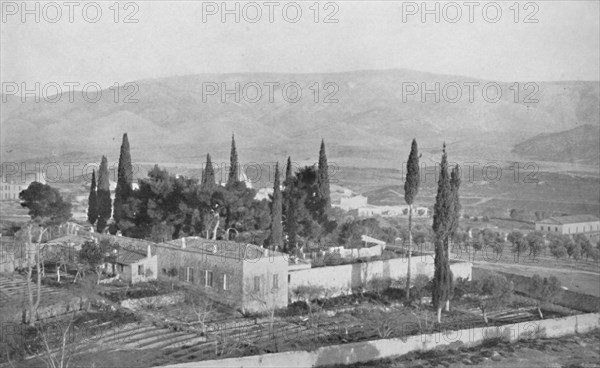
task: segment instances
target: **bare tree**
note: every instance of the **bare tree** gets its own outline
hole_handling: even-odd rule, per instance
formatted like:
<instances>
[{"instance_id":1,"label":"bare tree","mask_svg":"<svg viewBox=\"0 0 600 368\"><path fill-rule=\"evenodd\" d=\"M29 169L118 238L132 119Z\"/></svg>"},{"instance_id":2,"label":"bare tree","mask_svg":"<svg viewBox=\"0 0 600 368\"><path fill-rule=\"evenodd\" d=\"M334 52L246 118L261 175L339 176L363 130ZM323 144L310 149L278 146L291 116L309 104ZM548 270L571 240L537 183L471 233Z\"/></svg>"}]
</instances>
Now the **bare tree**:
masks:
<instances>
[{"instance_id":1,"label":"bare tree","mask_svg":"<svg viewBox=\"0 0 600 368\"><path fill-rule=\"evenodd\" d=\"M195 290L188 290L187 294L186 296L192 307L192 309L197 318L197 322L200 326L202 332L205 337L207 333L207 320L213 315L214 311L214 306L213 301L206 296L201 294Z\"/></svg>"},{"instance_id":2,"label":"bare tree","mask_svg":"<svg viewBox=\"0 0 600 368\"><path fill-rule=\"evenodd\" d=\"M41 301L41 285L42 271L41 266L43 262L41 250L41 243L43 235L46 232L47 228L39 228L38 239L36 243L31 242L33 237L32 232L33 225L30 223L27 227L27 242L26 246L27 251L26 259L27 257L27 280L28 304L29 314L28 322L32 327L35 322L35 317ZM36 285L36 297L34 303L34 298L32 286L33 270L34 264L35 262L37 280Z\"/></svg>"},{"instance_id":3,"label":"bare tree","mask_svg":"<svg viewBox=\"0 0 600 368\"><path fill-rule=\"evenodd\" d=\"M42 349L37 355L41 360L42 358L47 368L68 368L75 351L77 345L72 342L68 341L74 330L73 325L75 313L73 311L68 324L64 330L60 329L58 336L60 340L57 348L53 348L53 337L55 336L50 333L50 329L46 328L42 325L37 327L37 336L40 338Z\"/></svg>"}]
</instances>

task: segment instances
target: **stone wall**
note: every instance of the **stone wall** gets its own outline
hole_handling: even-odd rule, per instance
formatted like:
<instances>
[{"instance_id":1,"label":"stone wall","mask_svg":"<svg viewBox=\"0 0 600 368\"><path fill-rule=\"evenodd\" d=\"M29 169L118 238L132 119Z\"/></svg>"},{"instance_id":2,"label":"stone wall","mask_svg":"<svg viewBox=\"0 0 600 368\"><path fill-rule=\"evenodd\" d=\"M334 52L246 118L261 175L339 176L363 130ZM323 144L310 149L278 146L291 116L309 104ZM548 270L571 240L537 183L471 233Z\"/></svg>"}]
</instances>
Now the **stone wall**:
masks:
<instances>
[{"instance_id":1,"label":"stone wall","mask_svg":"<svg viewBox=\"0 0 600 368\"><path fill-rule=\"evenodd\" d=\"M512 342L547 337L559 337L579 333L585 333L600 327L600 314L595 313L567 317L563 318L524 322L495 327L478 327L423 335L409 336L403 338L385 339L322 347L314 351L297 351L217 360L193 362L171 365L164 368L241 367L315 367L333 365L344 365L400 356L413 351L426 351L438 348L453 348L475 346L482 344L486 340L502 338Z\"/></svg>"},{"instance_id":2,"label":"stone wall","mask_svg":"<svg viewBox=\"0 0 600 368\"><path fill-rule=\"evenodd\" d=\"M172 293L174 294L162 295L157 296L135 299L128 299L121 301L120 305L125 308L132 310L138 310L150 306L157 307L176 304L181 303L185 300L185 295L182 293Z\"/></svg>"},{"instance_id":3,"label":"stone wall","mask_svg":"<svg viewBox=\"0 0 600 368\"><path fill-rule=\"evenodd\" d=\"M85 310L89 307L90 303L87 297L74 297L68 300L64 300L59 302L54 303L51 305L44 305L40 306L37 310L37 315L35 319L38 320L54 317L66 314L75 311ZM29 309L26 303L21 313L22 313L22 321L29 321Z\"/></svg>"},{"instance_id":4,"label":"stone wall","mask_svg":"<svg viewBox=\"0 0 600 368\"><path fill-rule=\"evenodd\" d=\"M398 279L406 277L408 266L407 258L395 258L393 259L334 266L319 267L289 272L290 277L288 286L290 293L299 286L317 285L325 288L330 296L352 293L353 289L367 286L368 281L378 278ZM433 257L429 255L412 257L411 266L411 272L412 276L423 274L429 277L433 277L434 271ZM471 278L471 263L465 262L460 262L449 265L455 278Z\"/></svg>"}]
</instances>

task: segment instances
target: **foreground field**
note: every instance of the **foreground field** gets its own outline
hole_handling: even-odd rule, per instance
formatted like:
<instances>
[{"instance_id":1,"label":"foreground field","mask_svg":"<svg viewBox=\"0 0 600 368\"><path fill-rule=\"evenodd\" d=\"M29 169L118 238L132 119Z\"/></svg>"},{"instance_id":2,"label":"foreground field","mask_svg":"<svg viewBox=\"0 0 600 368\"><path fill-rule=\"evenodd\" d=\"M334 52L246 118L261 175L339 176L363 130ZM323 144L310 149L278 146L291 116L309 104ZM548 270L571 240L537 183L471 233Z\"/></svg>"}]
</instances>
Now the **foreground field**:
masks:
<instances>
[{"instance_id":1,"label":"foreground field","mask_svg":"<svg viewBox=\"0 0 600 368\"><path fill-rule=\"evenodd\" d=\"M434 367L456 368L476 366L490 368L524 368L568 367L595 368L600 367L600 330L596 330L587 334L570 336L556 339L547 339L527 340L512 344L501 342L490 343L480 347L452 350L433 351L422 353L408 354L396 359L389 359L338 367L355 368L369 367L386 368L425 368Z\"/></svg>"}]
</instances>

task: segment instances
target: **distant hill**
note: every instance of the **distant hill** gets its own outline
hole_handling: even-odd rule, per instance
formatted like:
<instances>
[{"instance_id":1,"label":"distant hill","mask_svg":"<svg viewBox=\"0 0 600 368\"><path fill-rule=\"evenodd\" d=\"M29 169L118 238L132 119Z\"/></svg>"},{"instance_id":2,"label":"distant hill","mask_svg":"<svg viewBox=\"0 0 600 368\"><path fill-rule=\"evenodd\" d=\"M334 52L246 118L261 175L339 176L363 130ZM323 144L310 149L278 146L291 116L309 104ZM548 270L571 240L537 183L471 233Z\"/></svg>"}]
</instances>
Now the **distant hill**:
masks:
<instances>
[{"instance_id":1,"label":"distant hill","mask_svg":"<svg viewBox=\"0 0 600 368\"><path fill-rule=\"evenodd\" d=\"M521 150L512 151L515 144L544 132L561 132L581 124L600 125L599 86L597 82L538 82L539 90L534 97L540 102L522 103L532 89L522 91L517 103L510 83L500 83L503 97L496 103L485 102L479 88L475 88L474 102L469 102L466 86L459 102L433 101L421 102L420 94L402 100L402 83L439 83L443 86L452 83L478 82L483 86L487 81L467 77L443 75L406 70L387 70L319 74L283 74L263 73L247 74L195 75L138 81L139 91L133 96L139 103L125 103L121 100L133 91L120 89L121 102L114 103L114 91L106 90L98 103L86 102L78 92L71 103L66 93L58 103L28 101L23 104L17 96L3 96L0 135L3 161L49 156L56 157L75 151L99 161L100 154L117 157L122 133L129 132L133 161L187 164L200 164L208 151L217 162L227 162L231 133L235 131L240 159L244 162L262 162L283 161L290 154L294 161L308 162L316 160L321 137L326 139L329 160L343 166L368 167L397 167L408 154L411 138L417 137L425 159L438 159L442 141L446 141L453 157L516 160ZM222 102L219 94L202 99L202 87L205 82L222 84L231 89L238 82L242 87L254 82L262 86L263 98L257 103L243 100ZM281 85L296 81L302 88L302 99L295 103L286 102L282 97ZM334 83L338 90L331 98L338 99L337 103L322 102L335 89L323 87L328 83ZM269 102L267 82L281 83L274 90L274 102ZM318 83L319 95L315 103L314 84ZM560 160L570 158L559 153ZM248 95L255 94L250 87Z\"/></svg>"},{"instance_id":2,"label":"distant hill","mask_svg":"<svg viewBox=\"0 0 600 368\"><path fill-rule=\"evenodd\" d=\"M598 165L600 162L600 127L597 125L591 125L587 124L566 131L554 133L541 134L516 145L514 148L515 153L534 159L548 161L569 162L573 162Z\"/></svg>"}]
</instances>

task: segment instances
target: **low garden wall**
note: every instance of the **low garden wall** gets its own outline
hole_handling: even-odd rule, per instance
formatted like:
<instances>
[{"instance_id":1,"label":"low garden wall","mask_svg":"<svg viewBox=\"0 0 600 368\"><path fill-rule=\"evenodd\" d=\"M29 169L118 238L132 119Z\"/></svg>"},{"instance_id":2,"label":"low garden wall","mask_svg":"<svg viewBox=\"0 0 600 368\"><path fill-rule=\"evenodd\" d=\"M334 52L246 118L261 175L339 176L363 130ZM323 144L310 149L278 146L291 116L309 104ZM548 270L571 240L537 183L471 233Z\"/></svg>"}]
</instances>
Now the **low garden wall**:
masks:
<instances>
[{"instance_id":1,"label":"low garden wall","mask_svg":"<svg viewBox=\"0 0 600 368\"><path fill-rule=\"evenodd\" d=\"M404 338L385 339L322 347L314 351L295 351L271 354L216 360L191 362L166 366L166 368L227 367L282 367L286 366L305 367L314 367L341 364L350 364L364 362L403 355L413 351L425 351L444 347L453 348L475 346L482 344L486 340L502 338L512 342L537 338L554 338L579 333L585 333L600 327L600 314L594 313L559 318L517 323L494 327L478 327L430 334L411 336Z\"/></svg>"},{"instance_id":2,"label":"low garden wall","mask_svg":"<svg viewBox=\"0 0 600 368\"><path fill-rule=\"evenodd\" d=\"M553 303L568 308L585 312L600 312L600 298L592 295L583 294L568 290L561 290L553 302ZM491 273L497 273L506 277L509 281L513 281L514 286L516 291L524 293L528 293L528 290L532 281L531 277L498 271L494 271L478 267L473 267L473 274L475 279L481 279Z\"/></svg>"},{"instance_id":3,"label":"low garden wall","mask_svg":"<svg viewBox=\"0 0 600 368\"><path fill-rule=\"evenodd\" d=\"M175 293L171 294L149 297L136 299L127 299L120 302L120 305L125 308L132 310L137 310L148 307L157 307L181 303L185 300L185 295L182 293Z\"/></svg>"},{"instance_id":4,"label":"low garden wall","mask_svg":"<svg viewBox=\"0 0 600 368\"><path fill-rule=\"evenodd\" d=\"M90 303L87 297L83 296L84 297L74 297L68 300L64 300L48 305L41 305L37 310L35 319L39 320L59 316L75 311L86 310L90 307ZM21 311L17 311L12 315L7 317L7 319L29 321L29 309L26 303Z\"/></svg>"},{"instance_id":5,"label":"low garden wall","mask_svg":"<svg viewBox=\"0 0 600 368\"><path fill-rule=\"evenodd\" d=\"M366 286L368 282L376 278L397 279L406 277L408 266L407 258L393 258L393 259L354 263L343 265L319 267L298 270L289 272L289 278L288 289L291 296L295 288L301 286L318 285L328 291L330 297L350 293L354 289ZM434 270L434 260L431 255L413 256L411 263L411 273L413 277L420 274L433 278ZM468 262L457 262L450 265L455 279L462 278L471 279L472 264Z\"/></svg>"}]
</instances>

